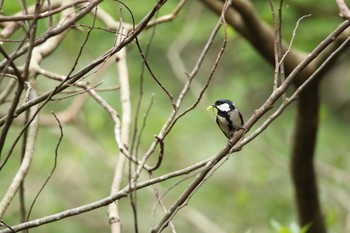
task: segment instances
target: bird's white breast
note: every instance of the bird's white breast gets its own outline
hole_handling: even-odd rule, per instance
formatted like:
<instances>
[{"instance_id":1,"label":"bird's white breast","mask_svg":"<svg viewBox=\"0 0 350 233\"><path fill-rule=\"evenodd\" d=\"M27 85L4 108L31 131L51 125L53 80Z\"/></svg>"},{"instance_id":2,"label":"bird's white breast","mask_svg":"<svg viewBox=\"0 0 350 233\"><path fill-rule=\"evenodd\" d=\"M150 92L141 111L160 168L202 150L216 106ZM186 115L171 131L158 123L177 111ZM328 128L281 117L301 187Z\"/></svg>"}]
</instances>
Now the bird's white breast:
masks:
<instances>
[{"instance_id":1,"label":"bird's white breast","mask_svg":"<svg viewBox=\"0 0 350 233\"><path fill-rule=\"evenodd\" d=\"M227 137L229 135L229 131L230 131L229 127L227 123L227 121L224 117L218 116L217 117L217 122L220 128L224 133Z\"/></svg>"}]
</instances>

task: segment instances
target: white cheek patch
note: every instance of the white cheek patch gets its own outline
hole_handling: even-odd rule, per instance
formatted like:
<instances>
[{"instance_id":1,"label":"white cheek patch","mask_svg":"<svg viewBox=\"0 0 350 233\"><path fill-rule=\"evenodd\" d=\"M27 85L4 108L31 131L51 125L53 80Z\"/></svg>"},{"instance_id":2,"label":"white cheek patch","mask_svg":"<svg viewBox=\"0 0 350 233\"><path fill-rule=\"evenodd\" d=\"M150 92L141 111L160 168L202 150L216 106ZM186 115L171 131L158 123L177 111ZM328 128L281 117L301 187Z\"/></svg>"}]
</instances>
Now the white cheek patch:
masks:
<instances>
[{"instance_id":1,"label":"white cheek patch","mask_svg":"<svg viewBox=\"0 0 350 233\"><path fill-rule=\"evenodd\" d=\"M229 104L225 103L222 104L217 106L218 109L223 112L229 112L230 111L230 107Z\"/></svg>"}]
</instances>

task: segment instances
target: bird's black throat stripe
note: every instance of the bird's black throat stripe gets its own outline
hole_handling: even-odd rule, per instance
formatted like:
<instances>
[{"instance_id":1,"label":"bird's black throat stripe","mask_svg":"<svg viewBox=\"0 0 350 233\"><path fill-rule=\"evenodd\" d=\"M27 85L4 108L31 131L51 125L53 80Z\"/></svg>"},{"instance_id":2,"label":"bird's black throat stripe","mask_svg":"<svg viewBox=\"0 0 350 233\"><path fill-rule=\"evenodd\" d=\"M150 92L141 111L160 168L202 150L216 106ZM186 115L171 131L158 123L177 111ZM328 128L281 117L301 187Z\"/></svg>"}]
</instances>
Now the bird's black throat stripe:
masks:
<instances>
[{"instance_id":1,"label":"bird's black throat stripe","mask_svg":"<svg viewBox=\"0 0 350 233\"><path fill-rule=\"evenodd\" d=\"M225 118L229 124L228 123L228 127L230 131L234 131L235 127L234 129L233 123L230 118L229 114L226 114Z\"/></svg>"},{"instance_id":2,"label":"bird's black throat stripe","mask_svg":"<svg viewBox=\"0 0 350 233\"><path fill-rule=\"evenodd\" d=\"M234 128L233 123L231 119L230 120L230 116L228 112L223 112L219 111L218 114L220 116L224 118L225 118L226 122L227 120L229 131L233 131L235 130L235 126Z\"/></svg>"}]
</instances>

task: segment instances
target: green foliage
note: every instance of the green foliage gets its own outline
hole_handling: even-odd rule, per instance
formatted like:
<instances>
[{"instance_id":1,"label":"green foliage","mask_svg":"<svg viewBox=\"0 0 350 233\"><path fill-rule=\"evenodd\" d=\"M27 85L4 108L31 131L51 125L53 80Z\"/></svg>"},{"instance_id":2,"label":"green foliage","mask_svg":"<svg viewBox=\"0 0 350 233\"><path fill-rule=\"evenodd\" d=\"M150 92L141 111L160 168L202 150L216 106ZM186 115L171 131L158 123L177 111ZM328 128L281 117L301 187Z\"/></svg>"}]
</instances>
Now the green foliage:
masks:
<instances>
[{"instance_id":1,"label":"green foliage","mask_svg":"<svg viewBox=\"0 0 350 233\"><path fill-rule=\"evenodd\" d=\"M294 222L293 222L288 226L283 225L275 220L271 220L271 225L276 233L307 233L308 229L310 228L311 224L308 224L302 227L301 227L297 224Z\"/></svg>"}]
</instances>

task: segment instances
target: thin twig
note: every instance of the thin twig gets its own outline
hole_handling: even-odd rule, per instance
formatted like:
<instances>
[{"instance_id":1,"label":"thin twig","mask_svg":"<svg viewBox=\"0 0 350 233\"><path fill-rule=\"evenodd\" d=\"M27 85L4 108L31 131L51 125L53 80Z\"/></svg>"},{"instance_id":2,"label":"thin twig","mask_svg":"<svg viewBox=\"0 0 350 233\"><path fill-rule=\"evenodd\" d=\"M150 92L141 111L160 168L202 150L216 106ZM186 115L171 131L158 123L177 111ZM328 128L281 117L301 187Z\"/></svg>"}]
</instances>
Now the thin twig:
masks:
<instances>
[{"instance_id":1,"label":"thin twig","mask_svg":"<svg viewBox=\"0 0 350 233\"><path fill-rule=\"evenodd\" d=\"M94 10L95 8L93 16L92 24L87 33L83 42L80 47L78 54L71 69L68 73L67 76L67 80L68 80L70 76L74 71L76 67L77 66L84 49L89 39L94 26L96 22L96 17L97 5L96 7L95 5Z\"/></svg>"},{"instance_id":2,"label":"thin twig","mask_svg":"<svg viewBox=\"0 0 350 233\"><path fill-rule=\"evenodd\" d=\"M137 143L135 147L135 154L136 158L138 157L138 153L141 142L141 140L144 130L145 129L148 117L154 102L155 95L154 92L151 96L151 99L148 107L143 117L143 121L141 126L140 131L138 135L138 138L136 139Z\"/></svg>"},{"instance_id":3,"label":"thin twig","mask_svg":"<svg viewBox=\"0 0 350 233\"><path fill-rule=\"evenodd\" d=\"M4 226L9 229L11 233L16 233L16 231L8 225L2 220L0 218L0 223Z\"/></svg>"},{"instance_id":4,"label":"thin twig","mask_svg":"<svg viewBox=\"0 0 350 233\"><path fill-rule=\"evenodd\" d=\"M174 20L177 16L183 7L187 0L180 0L178 4L175 8L172 13L159 17L154 20L150 21L145 29L149 29L150 27L154 27L156 25L167 22Z\"/></svg>"},{"instance_id":5,"label":"thin twig","mask_svg":"<svg viewBox=\"0 0 350 233\"><path fill-rule=\"evenodd\" d=\"M132 138L131 143L131 153L132 153L134 149L135 149L136 153L135 153L137 158L137 148L135 148L134 148L136 144L136 147L140 144L140 141L136 141L137 139L141 139L141 136L142 132L141 131L137 137L138 127L138 121L142 102L143 98L144 81L145 67L145 63L143 60L141 67L140 75L139 80L139 97L137 102L135 115L134 120L134 124L135 124ZM156 27L153 27L152 30L151 35L147 43L147 44L144 56L147 59L155 34L156 30ZM151 105L153 104L153 100L154 96L152 96ZM132 15L131 11L130 14ZM134 19L133 15L132 18Z\"/></svg>"},{"instance_id":6,"label":"thin twig","mask_svg":"<svg viewBox=\"0 0 350 233\"><path fill-rule=\"evenodd\" d=\"M279 62L278 66L280 66L284 61L286 57L289 53L292 48L293 43L296 35L296 31L299 27L300 22L305 18L309 17L312 15L310 14L306 15L305 15L299 18L296 24L296 25L293 30L291 41L289 43L288 49L286 51L283 55Z\"/></svg>"},{"instance_id":7,"label":"thin twig","mask_svg":"<svg viewBox=\"0 0 350 233\"><path fill-rule=\"evenodd\" d=\"M95 88L101 85L103 83L101 82L94 85L95 86L90 86L87 88L81 91L74 91L74 93L72 94L67 95L62 97L52 98L50 99L53 101L61 101L61 100L70 98L81 95L89 91L89 89L95 89L95 91L99 91Z\"/></svg>"},{"instance_id":8,"label":"thin twig","mask_svg":"<svg viewBox=\"0 0 350 233\"><path fill-rule=\"evenodd\" d=\"M281 21L279 20L277 20L276 14L274 6L274 2L273 0L269 0L271 11L273 21L274 29L274 52L275 66L274 75L273 90L276 90L278 86L278 85L280 70L279 62L281 54L281 40L280 42L281 34Z\"/></svg>"},{"instance_id":9,"label":"thin twig","mask_svg":"<svg viewBox=\"0 0 350 233\"><path fill-rule=\"evenodd\" d=\"M280 63L279 68L279 73L280 83L283 83L285 80L285 67L284 62L280 62L282 60L281 55L282 57L282 41L283 43L282 34L282 16L283 0L280 0L279 4L278 13L279 11L278 17L279 15L278 34L278 42L279 40L278 47L278 60ZM286 94L285 92L282 96L282 100L286 98Z\"/></svg>"},{"instance_id":10,"label":"thin twig","mask_svg":"<svg viewBox=\"0 0 350 233\"><path fill-rule=\"evenodd\" d=\"M159 168L162 162L163 157L164 153L164 141L160 138L156 136L155 137L157 141L158 139L160 146L160 148L158 157L157 161L155 165L149 169L147 170L150 172L151 172Z\"/></svg>"},{"instance_id":11,"label":"thin twig","mask_svg":"<svg viewBox=\"0 0 350 233\"><path fill-rule=\"evenodd\" d=\"M145 64L147 69L154 80L158 85L166 94L170 100L171 103L174 109L178 108L177 107L174 101L174 99L172 95L164 86L160 81L155 75L150 66L145 56L139 43L137 38L135 38L135 43L143 60L144 64Z\"/></svg>"},{"instance_id":12,"label":"thin twig","mask_svg":"<svg viewBox=\"0 0 350 233\"><path fill-rule=\"evenodd\" d=\"M60 121L53 111L51 112L58 124L58 125L60 132L60 136L57 143L55 148L54 163L49 175L48 176L39 190L31 204L30 208L29 208L27 216L26 221L28 221L31 213L37 200L39 196L42 192L45 187L53 175L55 171L57 166L58 156L58 151L64 136L63 132L63 128Z\"/></svg>"}]
</instances>

